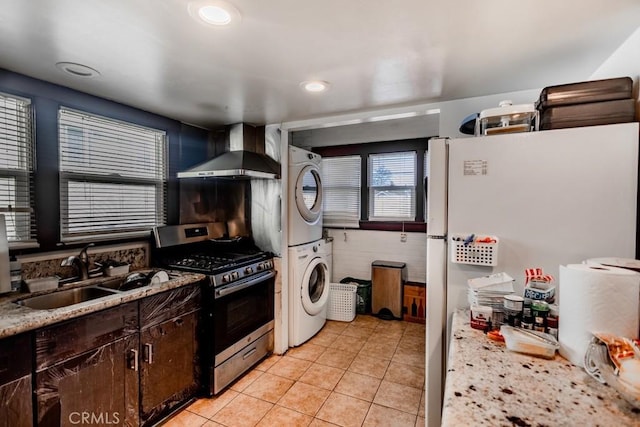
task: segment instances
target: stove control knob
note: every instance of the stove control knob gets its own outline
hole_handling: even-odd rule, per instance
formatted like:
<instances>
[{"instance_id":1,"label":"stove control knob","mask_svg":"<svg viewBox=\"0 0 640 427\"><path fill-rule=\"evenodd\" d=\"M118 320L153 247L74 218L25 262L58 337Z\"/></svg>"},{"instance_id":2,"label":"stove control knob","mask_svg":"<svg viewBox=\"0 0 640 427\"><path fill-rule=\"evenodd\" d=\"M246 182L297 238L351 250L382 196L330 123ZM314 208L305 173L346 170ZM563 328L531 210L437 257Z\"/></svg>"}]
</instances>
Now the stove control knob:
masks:
<instances>
[{"instance_id":1,"label":"stove control knob","mask_svg":"<svg viewBox=\"0 0 640 427\"><path fill-rule=\"evenodd\" d=\"M245 268L245 273L248 274L252 274L253 272L253 268L250 266L249 266Z\"/></svg>"},{"instance_id":2,"label":"stove control knob","mask_svg":"<svg viewBox=\"0 0 640 427\"><path fill-rule=\"evenodd\" d=\"M264 267L263 263L259 263L257 266L257 270L260 271L264 269Z\"/></svg>"},{"instance_id":3,"label":"stove control knob","mask_svg":"<svg viewBox=\"0 0 640 427\"><path fill-rule=\"evenodd\" d=\"M230 278L230 275L229 274L225 274L224 276L223 274L222 281L224 283L229 282Z\"/></svg>"},{"instance_id":4,"label":"stove control knob","mask_svg":"<svg viewBox=\"0 0 640 427\"><path fill-rule=\"evenodd\" d=\"M237 280L239 277L239 275L237 271L235 271L231 273L231 277L233 280Z\"/></svg>"}]
</instances>

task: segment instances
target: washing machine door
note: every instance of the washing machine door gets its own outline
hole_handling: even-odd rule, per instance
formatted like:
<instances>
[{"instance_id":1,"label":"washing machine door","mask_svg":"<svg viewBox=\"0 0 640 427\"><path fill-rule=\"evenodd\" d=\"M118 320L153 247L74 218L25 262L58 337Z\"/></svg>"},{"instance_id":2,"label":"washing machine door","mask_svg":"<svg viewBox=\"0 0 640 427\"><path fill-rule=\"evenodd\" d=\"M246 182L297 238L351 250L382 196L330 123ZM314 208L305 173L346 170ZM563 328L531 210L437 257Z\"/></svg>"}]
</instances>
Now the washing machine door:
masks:
<instances>
[{"instance_id":1,"label":"washing machine door","mask_svg":"<svg viewBox=\"0 0 640 427\"><path fill-rule=\"evenodd\" d=\"M319 219L322 209L322 189L320 173L318 168L314 165L306 165L302 169L297 178L295 188L295 200L298 211L303 219L308 223L313 224Z\"/></svg>"},{"instance_id":2,"label":"washing machine door","mask_svg":"<svg viewBox=\"0 0 640 427\"><path fill-rule=\"evenodd\" d=\"M328 266L322 257L315 257L308 265L303 276L301 292L302 306L309 315L316 315L321 312L327 303L329 295L329 287Z\"/></svg>"}]
</instances>

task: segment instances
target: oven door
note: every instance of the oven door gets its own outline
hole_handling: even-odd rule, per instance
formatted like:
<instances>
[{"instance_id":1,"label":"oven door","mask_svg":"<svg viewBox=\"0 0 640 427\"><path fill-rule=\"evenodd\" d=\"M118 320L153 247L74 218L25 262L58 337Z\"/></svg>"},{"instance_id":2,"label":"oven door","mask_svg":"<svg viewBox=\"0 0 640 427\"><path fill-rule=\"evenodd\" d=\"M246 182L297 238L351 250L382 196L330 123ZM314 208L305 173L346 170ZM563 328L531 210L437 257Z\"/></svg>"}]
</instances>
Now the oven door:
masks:
<instances>
[{"instance_id":1,"label":"oven door","mask_svg":"<svg viewBox=\"0 0 640 427\"><path fill-rule=\"evenodd\" d=\"M274 296L275 272L269 271L254 276L245 279L214 290L214 300L212 312L214 333L214 354L216 355L266 324L274 320Z\"/></svg>"}]
</instances>

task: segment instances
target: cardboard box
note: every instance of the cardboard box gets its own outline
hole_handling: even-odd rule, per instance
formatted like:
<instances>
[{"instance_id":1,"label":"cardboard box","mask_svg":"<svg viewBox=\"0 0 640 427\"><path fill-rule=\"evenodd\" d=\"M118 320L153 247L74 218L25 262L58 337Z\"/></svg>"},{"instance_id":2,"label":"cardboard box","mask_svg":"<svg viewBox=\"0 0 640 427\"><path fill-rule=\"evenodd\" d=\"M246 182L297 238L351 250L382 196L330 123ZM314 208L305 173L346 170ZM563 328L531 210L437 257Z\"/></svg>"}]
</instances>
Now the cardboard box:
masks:
<instances>
[{"instance_id":1,"label":"cardboard box","mask_svg":"<svg viewBox=\"0 0 640 427\"><path fill-rule=\"evenodd\" d=\"M405 283L403 291L404 296L403 301L403 321L426 324L426 289L425 284L417 283Z\"/></svg>"}]
</instances>

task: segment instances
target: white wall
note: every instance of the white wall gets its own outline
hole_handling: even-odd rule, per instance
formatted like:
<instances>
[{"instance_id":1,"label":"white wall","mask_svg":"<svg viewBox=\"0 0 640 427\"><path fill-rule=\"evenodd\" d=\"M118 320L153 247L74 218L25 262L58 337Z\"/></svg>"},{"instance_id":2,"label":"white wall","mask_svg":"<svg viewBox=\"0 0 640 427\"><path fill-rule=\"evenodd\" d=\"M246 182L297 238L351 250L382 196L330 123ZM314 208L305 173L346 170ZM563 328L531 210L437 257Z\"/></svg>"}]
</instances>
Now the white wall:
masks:
<instances>
[{"instance_id":1,"label":"white wall","mask_svg":"<svg viewBox=\"0 0 640 427\"><path fill-rule=\"evenodd\" d=\"M395 261L407 263L408 280L424 283L426 276L426 233L407 233L406 242L401 242L401 232L371 231L349 229L343 230L329 229L329 236L334 238L333 245L333 267L332 282L338 282L345 277L350 277L367 280L371 280L371 263L376 260Z\"/></svg>"},{"instance_id":2,"label":"white wall","mask_svg":"<svg viewBox=\"0 0 640 427\"><path fill-rule=\"evenodd\" d=\"M640 74L640 26L596 71L592 74L591 79L599 79L612 78L624 76L628 76L637 79Z\"/></svg>"},{"instance_id":3,"label":"white wall","mask_svg":"<svg viewBox=\"0 0 640 427\"><path fill-rule=\"evenodd\" d=\"M640 76L640 26L591 76L592 80L630 76L634 81L634 96L639 102L636 103L636 118L640 120L640 92L639 86Z\"/></svg>"}]
</instances>

